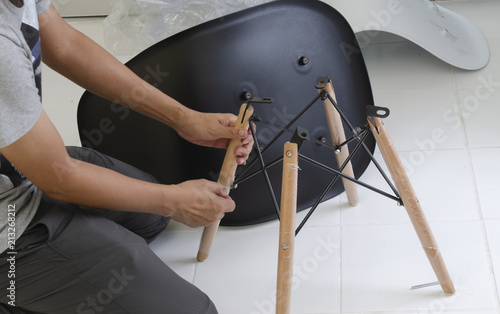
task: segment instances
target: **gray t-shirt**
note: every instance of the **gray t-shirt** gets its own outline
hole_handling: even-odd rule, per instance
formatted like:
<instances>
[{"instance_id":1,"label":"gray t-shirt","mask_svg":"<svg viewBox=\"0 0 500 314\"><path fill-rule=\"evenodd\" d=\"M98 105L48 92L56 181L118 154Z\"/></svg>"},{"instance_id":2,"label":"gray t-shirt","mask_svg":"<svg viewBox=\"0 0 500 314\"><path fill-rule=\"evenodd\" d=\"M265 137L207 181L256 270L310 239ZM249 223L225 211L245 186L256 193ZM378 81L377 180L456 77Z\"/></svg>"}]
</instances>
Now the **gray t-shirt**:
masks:
<instances>
[{"instance_id":1,"label":"gray t-shirt","mask_svg":"<svg viewBox=\"0 0 500 314\"><path fill-rule=\"evenodd\" d=\"M41 98L41 55L38 20L37 15L46 11L50 6L50 0L25 0L23 8L18 8L7 0L0 0L0 148L10 145L28 132L33 126L39 117L42 109ZM4 157L0 155L0 253L14 248L15 240L19 238L33 218L39 205L42 193L30 182L25 179Z\"/></svg>"}]
</instances>

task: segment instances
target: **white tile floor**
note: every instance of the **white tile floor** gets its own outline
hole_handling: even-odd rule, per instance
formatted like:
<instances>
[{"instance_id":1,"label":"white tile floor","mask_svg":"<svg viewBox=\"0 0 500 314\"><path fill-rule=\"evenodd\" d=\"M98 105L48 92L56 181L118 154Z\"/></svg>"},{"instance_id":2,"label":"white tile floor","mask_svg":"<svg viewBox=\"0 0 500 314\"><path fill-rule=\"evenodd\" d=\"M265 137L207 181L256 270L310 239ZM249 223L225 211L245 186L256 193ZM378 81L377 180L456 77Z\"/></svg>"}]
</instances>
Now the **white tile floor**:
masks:
<instances>
[{"instance_id":1,"label":"white tile floor","mask_svg":"<svg viewBox=\"0 0 500 314\"><path fill-rule=\"evenodd\" d=\"M412 182L429 219L457 289L455 296L445 296L438 287L410 291L410 286L436 281L405 212L386 199L365 190L360 190L361 203L355 208L347 207L344 195L323 203L297 239L296 246L292 312L305 314L334 313L387 313L398 314L421 313L476 313L489 314L500 313L500 206L496 204L495 197L500 191L500 125L497 121L500 114L500 21L500 1L496 0L440 1L444 6L466 17L477 24L489 41L491 60L488 66L478 71L465 71L449 66L412 43L394 37L370 45L363 49L377 105L390 107L392 114L385 122L408 170ZM174 223L151 246L162 259L183 277L198 286L212 298L222 314L265 314L274 312L277 253L278 222L271 222L260 225L241 228L220 228L210 259L201 264L195 261L201 230L192 230ZM76 108L83 90L45 68L44 73L44 106L68 145L79 145L76 123ZM70 23L103 45L102 19L72 19ZM470 100L483 79L495 82L492 89L483 88L480 92L488 93L488 97L473 104ZM375 170L371 166L362 177L365 181L376 182ZM434 132L440 132L439 141L431 141ZM123 62L130 56L118 56Z\"/></svg>"}]
</instances>

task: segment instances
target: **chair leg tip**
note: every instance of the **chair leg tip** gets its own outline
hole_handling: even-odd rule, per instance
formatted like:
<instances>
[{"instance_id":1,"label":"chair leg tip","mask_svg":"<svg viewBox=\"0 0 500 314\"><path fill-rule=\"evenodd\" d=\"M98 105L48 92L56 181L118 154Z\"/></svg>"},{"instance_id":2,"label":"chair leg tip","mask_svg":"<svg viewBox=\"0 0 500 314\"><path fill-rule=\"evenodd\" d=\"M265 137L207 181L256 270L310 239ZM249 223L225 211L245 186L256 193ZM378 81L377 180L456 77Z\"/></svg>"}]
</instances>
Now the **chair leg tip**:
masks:
<instances>
[{"instance_id":1,"label":"chair leg tip","mask_svg":"<svg viewBox=\"0 0 500 314\"><path fill-rule=\"evenodd\" d=\"M203 262L204 261L208 258L209 254L204 252L198 252L197 259L199 262Z\"/></svg>"}]
</instances>

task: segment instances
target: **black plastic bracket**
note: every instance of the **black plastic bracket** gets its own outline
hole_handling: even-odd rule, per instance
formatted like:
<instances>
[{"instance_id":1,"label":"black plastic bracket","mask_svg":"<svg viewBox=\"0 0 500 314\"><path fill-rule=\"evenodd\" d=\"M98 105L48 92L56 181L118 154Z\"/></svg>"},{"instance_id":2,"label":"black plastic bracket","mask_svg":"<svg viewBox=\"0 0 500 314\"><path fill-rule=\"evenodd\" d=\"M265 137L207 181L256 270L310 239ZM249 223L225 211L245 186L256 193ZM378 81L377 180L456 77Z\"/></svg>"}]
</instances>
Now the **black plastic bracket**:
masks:
<instances>
[{"instance_id":1,"label":"black plastic bracket","mask_svg":"<svg viewBox=\"0 0 500 314\"><path fill-rule=\"evenodd\" d=\"M327 83L331 80L330 79L328 76L319 76L316 81L315 86L315 88L320 90L326 88Z\"/></svg>"},{"instance_id":2,"label":"black plastic bracket","mask_svg":"<svg viewBox=\"0 0 500 314\"><path fill-rule=\"evenodd\" d=\"M386 118L390 115L390 111L389 109L385 107L381 107L370 105L368 106L366 106L366 113L368 117L375 117L382 118Z\"/></svg>"},{"instance_id":3,"label":"black plastic bracket","mask_svg":"<svg viewBox=\"0 0 500 314\"><path fill-rule=\"evenodd\" d=\"M402 200L397 190L375 158L365 143L365 141L370 133L370 129L368 125L361 127L354 127L340 109L333 98L329 94L326 90L326 86L330 82L330 78L326 76L320 76L317 80L315 86L320 92L311 102L284 127L275 125L262 119L254 114L249 120L256 123L261 122L282 130L261 150L257 140L253 124L249 124L255 144L258 157L251 162L250 167L254 162L259 161L262 168L243 178L237 181L240 182L245 180L260 172L263 172L273 203L278 219L280 218L280 209L266 169L281 161L283 158L277 158L266 165L262 156L265 151L285 132L294 133L290 142L296 143L300 149L304 141L310 140L321 145L329 146L337 150L353 141L357 141L356 145L342 165L337 169L326 166L304 155L299 155L300 158L335 175L323 192L316 201L294 233L297 235L320 203L337 181L341 177L354 182L384 196L397 201L401 204ZM349 127L354 135L339 145L328 145L310 137L308 130L298 125L294 132L289 128L312 106L320 99L324 100L329 99L344 121ZM364 149L394 193L393 195L354 178L347 176L342 172L350 160L360 149ZM368 120L375 125L374 118L384 118L389 116L390 112L388 108L373 106L366 106L366 115ZM268 98L262 99L258 98L256 102L273 102Z\"/></svg>"},{"instance_id":4,"label":"black plastic bracket","mask_svg":"<svg viewBox=\"0 0 500 314\"><path fill-rule=\"evenodd\" d=\"M269 103L273 103L275 99L266 97L263 98L261 97L252 97L248 102L245 109L244 115L243 115L241 123L243 123L244 119L246 116L247 111L250 105L250 104L254 103L256 104Z\"/></svg>"},{"instance_id":5,"label":"black plastic bracket","mask_svg":"<svg viewBox=\"0 0 500 314\"><path fill-rule=\"evenodd\" d=\"M274 99L273 98L265 97L254 97L249 100L248 104L257 103L273 103L274 101Z\"/></svg>"},{"instance_id":6,"label":"black plastic bracket","mask_svg":"<svg viewBox=\"0 0 500 314\"><path fill-rule=\"evenodd\" d=\"M290 142L292 143L296 143L298 145L298 149L299 151L301 147L303 143L303 142L309 140L310 138L308 130L299 126L298 125L294 133Z\"/></svg>"}]
</instances>

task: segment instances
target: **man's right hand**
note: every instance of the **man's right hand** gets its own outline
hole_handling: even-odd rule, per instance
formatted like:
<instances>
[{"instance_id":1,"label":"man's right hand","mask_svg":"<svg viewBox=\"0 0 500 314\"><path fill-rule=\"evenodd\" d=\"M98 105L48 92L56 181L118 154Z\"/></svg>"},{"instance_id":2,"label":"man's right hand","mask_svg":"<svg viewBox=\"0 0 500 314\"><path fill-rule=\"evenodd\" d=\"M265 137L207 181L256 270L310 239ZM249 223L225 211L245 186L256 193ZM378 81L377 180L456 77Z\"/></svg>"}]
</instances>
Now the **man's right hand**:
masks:
<instances>
[{"instance_id":1,"label":"man's right hand","mask_svg":"<svg viewBox=\"0 0 500 314\"><path fill-rule=\"evenodd\" d=\"M194 180L184 182L175 186L177 188L173 200L167 200L171 218L190 227L195 228L205 226L221 219L228 212L232 212L235 208L235 203L230 197L223 194L224 187L218 183L206 180Z\"/></svg>"}]
</instances>

